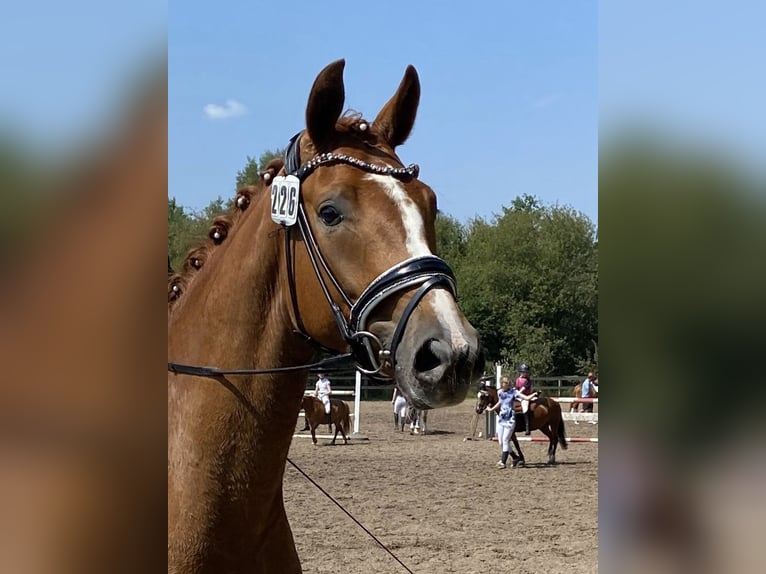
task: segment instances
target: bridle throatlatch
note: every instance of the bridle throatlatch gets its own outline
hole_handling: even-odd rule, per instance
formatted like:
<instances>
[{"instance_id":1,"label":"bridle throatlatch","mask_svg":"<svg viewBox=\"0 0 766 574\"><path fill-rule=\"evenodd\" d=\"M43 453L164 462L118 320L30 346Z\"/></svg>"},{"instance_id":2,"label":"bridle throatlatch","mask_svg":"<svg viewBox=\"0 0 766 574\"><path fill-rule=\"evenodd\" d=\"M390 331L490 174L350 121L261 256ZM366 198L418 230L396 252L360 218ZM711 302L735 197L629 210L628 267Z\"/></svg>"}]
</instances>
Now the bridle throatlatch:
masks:
<instances>
[{"instance_id":1,"label":"bridle throatlatch","mask_svg":"<svg viewBox=\"0 0 766 574\"><path fill-rule=\"evenodd\" d=\"M333 314L343 339L349 344L358 369L366 374L387 377L382 371L387 362L394 367L396 351L402 339L408 321L418 304L429 291L438 287L446 288L456 300L457 294L454 272L445 261L433 254L411 258L394 265L374 279L353 303L348 296L322 254L306 217L301 194L298 194L297 211L294 225L285 224L285 245L290 293L296 325L295 332L322 350L338 353L320 344L307 334L300 315L295 286L295 278L292 252L291 231L296 226L301 235L317 279ZM317 168L323 165L342 163L372 173L392 176L405 181L418 176L419 166L412 164L405 168L375 165L347 155L330 153L319 154L304 164L300 164L299 149L300 133L291 139L285 154L285 170L298 186ZM373 312L380 304L394 294L417 288L400 317L392 337L390 348L386 349L378 337L368 330L368 323ZM325 276L350 310L348 320L331 294ZM271 194L280 183L275 181Z\"/></svg>"}]
</instances>

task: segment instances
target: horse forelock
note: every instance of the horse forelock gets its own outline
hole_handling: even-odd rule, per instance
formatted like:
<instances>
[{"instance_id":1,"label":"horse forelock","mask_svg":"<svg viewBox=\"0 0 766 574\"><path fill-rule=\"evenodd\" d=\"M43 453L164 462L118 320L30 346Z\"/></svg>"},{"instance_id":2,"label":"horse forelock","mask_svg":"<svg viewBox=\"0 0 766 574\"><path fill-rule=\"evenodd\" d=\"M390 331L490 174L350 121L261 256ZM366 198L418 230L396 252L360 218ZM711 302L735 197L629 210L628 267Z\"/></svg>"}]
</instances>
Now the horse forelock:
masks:
<instances>
[{"instance_id":1,"label":"horse forelock","mask_svg":"<svg viewBox=\"0 0 766 574\"><path fill-rule=\"evenodd\" d=\"M399 164L395 167L403 167L402 163L395 152L388 144L376 125L365 118L359 111L348 109L336 122L333 137L323 144L321 148L313 143L307 131L302 132L300 142L300 164L305 163L318 153L345 148L350 154L359 155L352 150L372 155L379 163L394 164Z\"/></svg>"}]
</instances>

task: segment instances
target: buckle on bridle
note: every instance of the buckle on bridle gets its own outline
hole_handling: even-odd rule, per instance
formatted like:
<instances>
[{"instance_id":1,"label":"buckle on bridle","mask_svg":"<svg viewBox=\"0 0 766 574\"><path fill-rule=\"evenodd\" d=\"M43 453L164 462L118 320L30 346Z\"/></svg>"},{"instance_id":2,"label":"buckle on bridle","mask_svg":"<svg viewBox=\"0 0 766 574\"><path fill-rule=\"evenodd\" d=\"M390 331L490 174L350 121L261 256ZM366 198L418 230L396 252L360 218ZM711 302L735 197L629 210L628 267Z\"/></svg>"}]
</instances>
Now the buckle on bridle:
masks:
<instances>
[{"instance_id":1,"label":"buckle on bridle","mask_svg":"<svg viewBox=\"0 0 766 574\"><path fill-rule=\"evenodd\" d=\"M349 338L352 342L362 346L365 350L369 359L370 365L374 369L368 369L362 366L360 358L356 356L357 369L364 374L371 375L376 375L380 373L387 362L391 365L391 354L390 350L384 348L382 341L374 334L370 331L355 331ZM377 349L377 354L373 348L373 344Z\"/></svg>"}]
</instances>

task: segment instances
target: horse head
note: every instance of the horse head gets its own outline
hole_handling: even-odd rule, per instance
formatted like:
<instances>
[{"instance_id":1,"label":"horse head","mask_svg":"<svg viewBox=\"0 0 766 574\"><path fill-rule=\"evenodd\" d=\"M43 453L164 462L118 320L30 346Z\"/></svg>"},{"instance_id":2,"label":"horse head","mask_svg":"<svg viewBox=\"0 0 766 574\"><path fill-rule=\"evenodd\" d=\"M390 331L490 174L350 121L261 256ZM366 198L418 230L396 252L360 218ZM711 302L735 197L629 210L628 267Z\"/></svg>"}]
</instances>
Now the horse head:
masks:
<instances>
[{"instance_id":1,"label":"horse head","mask_svg":"<svg viewBox=\"0 0 766 574\"><path fill-rule=\"evenodd\" d=\"M315 78L306 110L306 129L290 141L283 174L294 174L300 181L300 212L297 223L305 248L293 247L293 301L288 304L294 325L325 348L351 349L361 367L372 375L393 379L414 407L425 409L456 404L463 400L470 384L482 372L482 360L478 335L457 306L454 275L445 262L434 255L435 239L436 197L432 189L418 178L419 168L413 164L406 168L394 150L408 139L414 123L420 97L420 84L416 70L409 65L396 92L370 123L359 115L341 115L344 104L343 59L329 65Z\"/></svg>"},{"instance_id":2,"label":"horse head","mask_svg":"<svg viewBox=\"0 0 766 574\"><path fill-rule=\"evenodd\" d=\"M475 412L478 414L482 414L493 401L493 396L496 396L496 391L484 381L482 381L477 396L477 400L475 408Z\"/></svg>"}]
</instances>

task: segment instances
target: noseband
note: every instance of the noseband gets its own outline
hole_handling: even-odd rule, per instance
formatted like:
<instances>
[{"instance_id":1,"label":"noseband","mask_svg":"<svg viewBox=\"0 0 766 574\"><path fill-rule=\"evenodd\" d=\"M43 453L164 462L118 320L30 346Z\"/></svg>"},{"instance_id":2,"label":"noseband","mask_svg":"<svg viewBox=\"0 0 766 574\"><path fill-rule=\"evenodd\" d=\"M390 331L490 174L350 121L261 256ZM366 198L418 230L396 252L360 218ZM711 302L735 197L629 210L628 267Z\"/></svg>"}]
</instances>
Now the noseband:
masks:
<instances>
[{"instance_id":1,"label":"noseband","mask_svg":"<svg viewBox=\"0 0 766 574\"><path fill-rule=\"evenodd\" d=\"M295 332L320 349L334 353L339 352L326 348L307 334L299 310L295 285L295 276L291 245L292 228L296 227L301 235L316 276L336 321L340 334L350 347L358 369L366 374L387 377L381 373L386 361L394 366L396 351L401 341L408 321L417 305L430 290L440 286L446 288L456 300L457 294L454 273L444 260L433 255L428 255L407 259L393 266L374 279L353 303L348 296L322 254L307 219L301 195L298 205L296 226L285 226L285 238L289 288L296 324ZM404 181L417 177L420 168L414 164L404 168L375 165L345 154L325 153L316 156L304 164L300 165L299 146L301 133L291 139L285 154L285 169L288 174L293 175L302 183L320 166L342 163L370 173L391 176ZM417 288L404 310L396 326L389 349L385 349L379 338L367 329L369 320L376 307L397 292ZM325 274L350 311L348 320L330 293Z\"/></svg>"}]
</instances>

